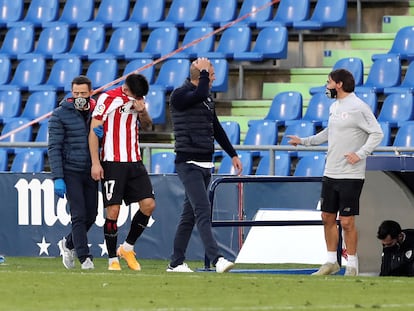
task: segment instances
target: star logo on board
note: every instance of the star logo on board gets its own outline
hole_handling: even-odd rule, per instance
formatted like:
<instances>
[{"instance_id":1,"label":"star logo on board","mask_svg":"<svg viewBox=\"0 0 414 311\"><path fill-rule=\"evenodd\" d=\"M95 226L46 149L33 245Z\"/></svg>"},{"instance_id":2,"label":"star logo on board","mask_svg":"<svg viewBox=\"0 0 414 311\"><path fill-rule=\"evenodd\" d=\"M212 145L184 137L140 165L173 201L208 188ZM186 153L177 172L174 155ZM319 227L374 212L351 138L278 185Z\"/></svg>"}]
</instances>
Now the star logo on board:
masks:
<instances>
[{"instance_id":1,"label":"star logo on board","mask_svg":"<svg viewBox=\"0 0 414 311\"><path fill-rule=\"evenodd\" d=\"M102 244L100 243L98 244L101 249L101 256L107 255L108 253L105 239Z\"/></svg>"},{"instance_id":2,"label":"star logo on board","mask_svg":"<svg viewBox=\"0 0 414 311\"><path fill-rule=\"evenodd\" d=\"M38 247L40 248L39 255L39 256L43 254L43 253L47 255L48 257L49 255L48 249L51 244L52 243L47 243L44 236L42 237L42 241L41 243L37 243Z\"/></svg>"}]
</instances>

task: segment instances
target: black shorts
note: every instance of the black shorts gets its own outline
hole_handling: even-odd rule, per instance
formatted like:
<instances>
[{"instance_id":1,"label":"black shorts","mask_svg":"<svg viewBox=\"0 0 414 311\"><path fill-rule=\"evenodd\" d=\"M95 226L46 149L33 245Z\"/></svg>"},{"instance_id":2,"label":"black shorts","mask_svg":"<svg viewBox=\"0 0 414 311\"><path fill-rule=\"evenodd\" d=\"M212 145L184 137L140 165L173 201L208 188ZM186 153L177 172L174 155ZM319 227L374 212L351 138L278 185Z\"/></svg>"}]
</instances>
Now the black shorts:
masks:
<instances>
[{"instance_id":1,"label":"black shorts","mask_svg":"<svg viewBox=\"0 0 414 311\"><path fill-rule=\"evenodd\" d=\"M154 194L151 182L146 169L142 162L143 161L135 162L108 162L104 161L102 165L104 172L104 176L102 184L102 191L104 206L115 205L121 204L122 200L128 205L142 200L148 198L154 198Z\"/></svg>"},{"instance_id":2,"label":"black shorts","mask_svg":"<svg viewBox=\"0 0 414 311\"><path fill-rule=\"evenodd\" d=\"M348 216L359 215L359 201L364 182L364 179L335 179L324 176L322 180L321 201L321 210L330 213L338 213L342 216Z\"/></svg>"}]
</instances>

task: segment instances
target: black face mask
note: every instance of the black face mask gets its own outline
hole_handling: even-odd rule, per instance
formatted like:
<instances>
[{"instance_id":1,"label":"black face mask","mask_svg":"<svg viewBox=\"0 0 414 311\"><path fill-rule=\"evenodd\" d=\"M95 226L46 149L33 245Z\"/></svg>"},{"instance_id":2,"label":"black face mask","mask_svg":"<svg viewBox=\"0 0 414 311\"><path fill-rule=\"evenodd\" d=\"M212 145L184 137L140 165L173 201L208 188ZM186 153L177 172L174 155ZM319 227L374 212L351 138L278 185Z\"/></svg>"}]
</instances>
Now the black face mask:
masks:
<instances>
[{"instance_id":1,"label":"black face mask","mask_svg":"<svg viewBox=\"0 0 414 311\"><path fill-rule=\"evenodd\" d=\"M337 94L337 93L336 89L332 89L326 88L325 93L327 97L332 99L336 98Z\"/></svg>"},{"instance_id":2,"label":"black face mask","mask_svg":"<svg viewBox=\"0 0 414 311\"><path fill-rule=\"evenodd\" d=\"M383 253L386 254L390 254L398 252L400 248L400 246L397 242L395 245L388 247L383 248Z\"/></svg>"},{"instance_id":3,"label":"black face mask","mask_svg":"<svg viewBox=\"0 0 414 311\"><path fill-rule=\"evenodd\" d=\"M85 98L79 97L74 99L74 107L78 110L86 110L90 108L89 102L90 98L89 97Z\"/></svg>"}]
</instances>

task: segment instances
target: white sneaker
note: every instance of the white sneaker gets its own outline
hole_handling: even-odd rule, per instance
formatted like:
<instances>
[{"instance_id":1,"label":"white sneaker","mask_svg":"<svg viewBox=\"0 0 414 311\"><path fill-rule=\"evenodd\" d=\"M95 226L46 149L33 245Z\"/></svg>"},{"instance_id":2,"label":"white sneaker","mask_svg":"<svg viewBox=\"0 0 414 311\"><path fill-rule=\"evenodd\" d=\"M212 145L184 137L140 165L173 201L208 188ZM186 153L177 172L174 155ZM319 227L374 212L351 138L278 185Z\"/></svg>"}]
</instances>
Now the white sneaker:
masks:
<instances>
[{"instance_id":1,"label":"white sneaker","mask_svg":"<svg viewBox=\"0 0 414 311\"><path fill-rule=\"evenodd\" d=\"M86 270L94 269L94 264L90 257L88 257L81 265L81 269Z\"/></svg>"},{"instance_id":2,"label":"white sneaker","mask_svg":"<svg viewBox=\"0 0 414 311\"><path fill-rule=\"evenodd\" d=\"M75 266L75 261L76 253L74 249L72 249L72 250L66 247L66 238L64 237L63 239L58 242L58 244L61 254L62 258L62 262L66 269L73 269Z\"/></svg>"},{"instance_id":3,"label":"white sneaker","mask_svg":"<svg viewBox=\"0 0 414 311\"><path fill-rule=\"evenodd\" d=\"M337 273L338 271L339 273L340 268L339 264L337 262L333 263L327 262L320 267L319 270L311 274L314 275L332 275Z\"/></svg>"},{"instance_id":4,"label":"white sneaker","mask_svg":"<svg viewBox=\"0 0 414 311\"><path fill-rule=\"evenodd\" d=\"M227 260L223 257L220 257L216 263L215 265L217 274L218 273L222 273L230 271L234 266L235 265L234 263Z\"/></svg>"},{"instance_id":5,"label":"white sneaker","mask_svg":"<svg viewBox=\"0 0 414 311\"><path fill-rule=\"evenodd\" d=\"M168 266L166 270L168 272L183 272L185 273L192 272L194 271L190 269L186 263L184 263L175 267Z\"/></svg>"},{"instance_id":6,"label":"white sneaker","mask_svg":"<svg viewBox=\"0 0 414 311\"><path fill-rule=\"evenodd\" d=\"M345 276L357 276L358 274L358 269L357 267L347 266L346 265L346 269L344 275Z\"/></svg>"}]
</instances>

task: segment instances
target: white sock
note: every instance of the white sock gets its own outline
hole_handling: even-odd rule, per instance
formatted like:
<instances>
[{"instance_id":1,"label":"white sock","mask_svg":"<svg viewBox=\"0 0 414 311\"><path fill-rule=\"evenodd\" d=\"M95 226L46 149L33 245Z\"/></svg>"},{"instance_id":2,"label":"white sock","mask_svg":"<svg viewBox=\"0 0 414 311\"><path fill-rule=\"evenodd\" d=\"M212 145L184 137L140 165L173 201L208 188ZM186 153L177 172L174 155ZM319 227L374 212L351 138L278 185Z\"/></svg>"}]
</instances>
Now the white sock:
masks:
<instances>
[{"instance_id":1,"label":"white sock","mask_svg":"<svg viewBox=\"0 0 414 311\"><path fill-rule=\"evenodd\" d=\"M358 258L356 254L354 255L348 255L347 264L347 266L352 267L358 268Z\"/></svg>"},{"instance_id":2,"label":"white sock","mask_svg":"<svg viewBox=\"0 0 414 311\"><path fill-rule=\"evenodd\" d=\"M327 262L332 263L336 263L337 261L337 252L335 251L328 251L327 254Z\"/></svg>"},{"instance_id":3,"label":"white sock","mask_svg":"<svg viewBox=\"0 0 414 311\"><path fill-rule=\"evenodd\" d=\"M119 262L118 257L112 257L114 258L109 258L109 265L110 265L114 262Z\"/></svg>"},{"instance_id":4,"label":"white sock","mask_svg":"<svg viewBox=\"0 0 414 311\"><path fill-rule=\"evenodd\" d=\"M134 246L130 244L125 241L123 244L123 247L125 251L132 251L134 250Z\"/></svg>"}]
</instances>

